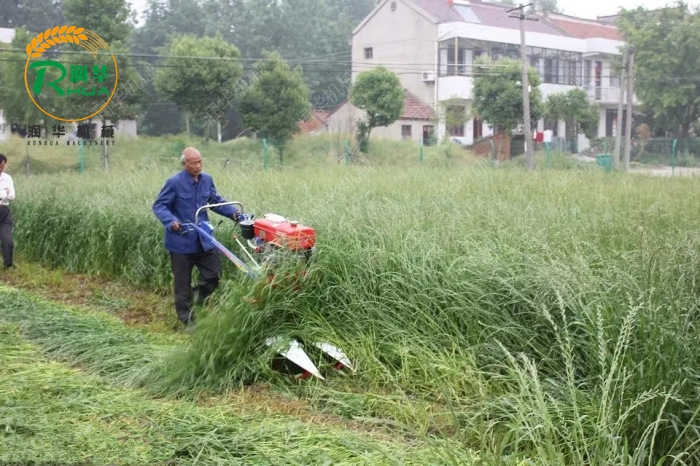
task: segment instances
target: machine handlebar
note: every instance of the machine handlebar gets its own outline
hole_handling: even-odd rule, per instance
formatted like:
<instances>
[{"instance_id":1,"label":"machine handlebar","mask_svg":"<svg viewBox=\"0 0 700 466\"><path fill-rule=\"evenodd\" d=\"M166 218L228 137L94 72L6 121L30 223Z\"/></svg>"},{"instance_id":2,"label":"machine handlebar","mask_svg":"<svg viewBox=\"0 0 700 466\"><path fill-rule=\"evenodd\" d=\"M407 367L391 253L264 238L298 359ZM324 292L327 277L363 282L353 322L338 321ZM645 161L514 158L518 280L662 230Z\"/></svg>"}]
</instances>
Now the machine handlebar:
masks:
<instances>
[{"instance_id":1,"label":"machine handlebar","mask_svg":"<svg viewBox=\"0 0 700 466\"><path fill-rule=\"evenodd\" d=\"M238 201L230 201L226 202L213 204L208 204L203 206L198 209L195 214L195 223L199 224L199 216L200 212L204 209L210 209L216 207L224 206L229 205L237 205L241 208L238 209L240 213L244 215L244 208L242 203Z\"/></svg>"}]
</instances>

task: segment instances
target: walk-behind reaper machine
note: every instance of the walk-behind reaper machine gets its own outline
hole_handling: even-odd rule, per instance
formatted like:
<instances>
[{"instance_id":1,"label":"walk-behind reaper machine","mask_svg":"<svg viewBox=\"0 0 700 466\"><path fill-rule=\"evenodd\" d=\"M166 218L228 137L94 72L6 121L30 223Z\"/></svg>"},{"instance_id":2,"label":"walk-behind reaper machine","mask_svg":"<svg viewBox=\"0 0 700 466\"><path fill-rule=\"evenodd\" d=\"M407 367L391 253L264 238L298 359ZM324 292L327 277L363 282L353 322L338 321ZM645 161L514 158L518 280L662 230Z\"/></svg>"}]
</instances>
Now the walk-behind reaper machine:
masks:
<instances>
[{"instance_id":1,"label":"walk-behind reaper machine","mask_svg":"<svg viewBox=\"0 0 700 466\"><path fill-rule=\"evenodd\" d=\"M245 213L242 203L235 201L220 203L208 204L201 207L196 211L194 223L183 224L186 229L193 229L209 241L228 259L249 278L255 280L265 277L269 280L273 277L278 266L290 257L300 261L306 266L315 253L316 234L313 228L274 213L264 214L263 218L254 219L253 215ZM325 379L304 349L319 351L334 362L335 369L347 368L354 370L349 360L342 350L328 342L303 343L296 339L271 336L264 343L276 352L272 365L275 369L293 374L301 378L306 378L312 375L321 379ZM201 210L235 204L241 214L241 220L237 223L240 227L242 242L237 236L233 237L248 260L249 264L237 256L214 237L215 226L209 221L199 221Z\"/></svg>"}]
</instances>

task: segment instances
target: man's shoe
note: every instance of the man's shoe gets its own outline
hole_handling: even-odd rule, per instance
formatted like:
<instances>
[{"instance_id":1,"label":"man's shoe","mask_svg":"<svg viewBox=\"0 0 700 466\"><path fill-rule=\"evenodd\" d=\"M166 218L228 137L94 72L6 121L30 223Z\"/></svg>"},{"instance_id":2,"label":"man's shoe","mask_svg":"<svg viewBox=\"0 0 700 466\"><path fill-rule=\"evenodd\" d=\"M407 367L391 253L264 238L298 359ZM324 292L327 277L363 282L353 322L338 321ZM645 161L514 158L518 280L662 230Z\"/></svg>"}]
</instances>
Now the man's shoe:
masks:
<instances>
[{"instance_id":1,"label":"man's shoe","mask_svg":"<svg viewBox=\"0 0 700 466\"><path fill-rule=\"evenodd\" d=\"M173 331L177 332L192 333L193 333L196 327L196 325L193 321L190 320L186 321L180 321L173 327Z\"/></svg>"}]
</instances>

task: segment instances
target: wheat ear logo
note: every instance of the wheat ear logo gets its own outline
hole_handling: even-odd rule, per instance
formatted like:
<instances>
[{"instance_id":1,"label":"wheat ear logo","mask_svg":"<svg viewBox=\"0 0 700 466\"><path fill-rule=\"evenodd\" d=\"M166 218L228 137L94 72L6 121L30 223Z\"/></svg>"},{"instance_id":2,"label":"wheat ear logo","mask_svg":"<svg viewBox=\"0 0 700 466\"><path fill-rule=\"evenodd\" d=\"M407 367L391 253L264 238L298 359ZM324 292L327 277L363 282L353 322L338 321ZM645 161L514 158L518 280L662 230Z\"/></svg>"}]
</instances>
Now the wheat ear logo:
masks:
<instances>
[{"instance_id":1,"label":"wheat ear logo","mask_svg":"<svg viewBox=\"0 0 700 466\"><path fill-rule=\"evenodd\" d=\"M28 56L24 71L25 87L32 101L43 113L56 120L71 122L89 119L102 111L110 102L116 91L118 79L118 69L117 62L108 45L99 35L87 29L74 26L63 25L48 29L34 37L25 49Z\"/></svg>"}]
</instances>

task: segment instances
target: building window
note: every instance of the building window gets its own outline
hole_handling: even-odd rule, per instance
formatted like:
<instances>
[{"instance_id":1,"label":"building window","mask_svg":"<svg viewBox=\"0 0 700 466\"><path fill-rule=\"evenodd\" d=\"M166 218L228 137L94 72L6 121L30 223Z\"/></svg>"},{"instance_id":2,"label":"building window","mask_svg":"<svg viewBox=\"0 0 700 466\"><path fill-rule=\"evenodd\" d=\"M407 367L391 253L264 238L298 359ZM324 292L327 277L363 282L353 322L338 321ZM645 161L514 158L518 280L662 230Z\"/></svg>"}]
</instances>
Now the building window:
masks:
<instances>
[{"instance_id":1,"label":"building window","mask_svg":"<svg viewBox=\"0 0 700 466\"><path fill-rule=\"evenodd\" d=\"M402 125L401 127L402 139L411 139L412 137L412 126L410 125Z\"/></svg>"},{"instance_id":2,"label":"building window","mask_svg":"<svg viewBox=\"0 0 700 466\"><path fill-rule=\"evenodd\" d=\"M558 72L559 65L559 61L555 58L551 58L547 57L544 61L544 77L543 81L546 83L558 83L559 79Z\"/></svg>"},{"instance_id":3,"label":"building window","mask_svg":"<svg viewBox=\"0 0 700 466\"><path fill-rule=\"evenodd\" d=\"M466 106L452 105L446 108L446 125L449 136L460 137L464 137L464 124L467 120L466 115Z\"/></svg>"},{"instance_id":4,"label":"building window","mask_svg":"<svg viewBox=\"0 0 700 466\"><path fill-rule=\"evenodd\" d=\"M367 59L372 59L373 57L373 48L371 47L368 47L364 48L364 58Z\"/></svg>"},{"instance_id":5,"label":"building window","mask_svg":"<svg viewBox=\"0 0 700 466\"><path fill-rule=\"evenodd\" d=\"M610 63L606 70L604 70L604 74L609 75L609 86L612 88L621 88L621 79L620 70L617 69Z\"/></svg>"},{"instance_id":6,"label":"building window","mask_svg":"<svg viewBox=\"0 0 700 466\"><path fill-rule=\"evenodd\" d=\"M448 76L463 75L470 76L475 53L474 49L469 40L460 38L455 38L440 42L439 61L439 66L440 76ZM479 55L482 52L478 51Z\"/></svg>"},{"instance_id":7,"label":"building window","mask_svg":"<svg viewBox=\"0 0 700 466\"><path fill-rule=\"evenodd\" d=\"M520 52L519 45L460 38L451 38L439 42L439 76L471 76L474 59L480 56L488 57L495 59L506 57L520 60ZM567 85L579 85L583 80L584 71L582 53L528 46L526 50L528 61L539 73L542 82Z\"/></svg>"},{"instance_id":8,"label":"building window","mask_svg":"<svg viewBox=\"0 0 700 466\"><path fill-rule=\"evenodd\" d=\"M423 144L427 146L433 144L434 142L434 126L432 125L424 125L423 128Z\"/></svg>"},{"instance_id":9,"label":"building window","mask_svg":"<svg viewBox=\"0 0 700 466\"><path fill-rule=\"evenodd\" d=\"M483 137L483 123L481 119L477 117L476 116L473 120L473 140L477 140Z\"/></svg>"},{"instance_id":10,"label":"building window","mask_svg":"<svg viewBox=\"0 0 700 466\"><path fill-rule=\"evenodd\" d=\"M606 112L606 137L615 137L617 130L617 125L618 123L622 125L621 130L622 136L626 135L626 118L627 114L626 110L623 110L622 119L621 123L618 121L618 117L617 110L608 109Z\"/></svg>"},{"instance_id":11,"label":"building window","mask_svg":"<svg viewBox=\"0 0 700 466\"><path fill-rule=\"evenodd\" d=\"M457 125L449 126L448 131L450 135L450 136L457 137L464 137L464 124L461 124Z\"/></svg>"},{"instance_id":12,"label":"building window","mask_svg":"<svg viewBox=\"0 0 700 466\"><path fill-rule=\"evenodd\" d=\"M593 87L592 76L592 61L590 60L585 60L584 63L584 80L583 78L584 86L588 89L589 89Z\"/></svg>"},{"instance_id":13,"label":"building window","mask_svg":"<svg viewBox=\"0 0 700 466\"><path fill-rule=\"evenodd\" d=\"M600 101L601 97L602 75L602 62L596 60L595 65L595 82L594 80L595 86L595 99Z\"/></svg>"}]
</instances>

